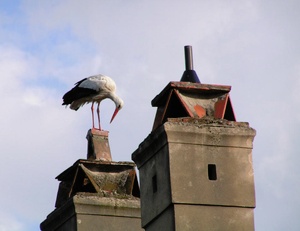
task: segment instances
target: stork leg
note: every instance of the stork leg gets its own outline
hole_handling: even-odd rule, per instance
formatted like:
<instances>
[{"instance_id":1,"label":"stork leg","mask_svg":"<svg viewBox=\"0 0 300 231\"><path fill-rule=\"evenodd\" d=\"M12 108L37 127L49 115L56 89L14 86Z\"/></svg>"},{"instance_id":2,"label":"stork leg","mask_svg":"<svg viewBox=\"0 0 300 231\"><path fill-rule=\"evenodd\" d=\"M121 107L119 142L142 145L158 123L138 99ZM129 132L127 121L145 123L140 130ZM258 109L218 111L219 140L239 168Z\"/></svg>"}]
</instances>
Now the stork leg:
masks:
<instances>
[{"instance_id":1,"label":"stork leg","mask_svg":"<svg viewBox=\"0 0 300 231\"><path fill-rule=\"evenodd\" d=\"M92 118L92 128L95 128L94 123L94 103L93 101L91 106Z\"/></svg>"},{"instance_id":2,"label":"stork leg","mask_svg":"<svg viewBox=\"0 0 300 231\"><path fill-rule=\"evenodd\" d=\"M101 130L100 119L100 102L98 102L97 111L98 118L99 130Z\"/></svg>"}]
</instances>

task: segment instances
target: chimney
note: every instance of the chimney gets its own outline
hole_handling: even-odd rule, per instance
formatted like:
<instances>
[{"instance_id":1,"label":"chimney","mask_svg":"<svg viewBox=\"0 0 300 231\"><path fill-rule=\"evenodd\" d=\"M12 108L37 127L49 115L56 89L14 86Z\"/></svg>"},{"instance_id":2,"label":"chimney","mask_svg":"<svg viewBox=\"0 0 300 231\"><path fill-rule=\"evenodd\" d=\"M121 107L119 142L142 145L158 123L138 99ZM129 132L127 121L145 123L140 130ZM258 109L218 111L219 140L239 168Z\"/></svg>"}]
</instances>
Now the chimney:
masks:
<instances>
[{"instance_id":1,"label":"chimney","mask_svg":"<svg viewBox=\"0 0 300 231\"><path fill-rule=\"evenodd\" d=\"M192 46L187 45L187 46L184 47L185 57L185 62L186 70L185 70L181 79L182 83L183 82L200 83L200 81L196 73L193 68L193 59Z\"/></svg>"},{"instance_id":2,"label":"chimney","mask_svg":"<svg viewBox=\"0 0 300 231\"><path fill-rule=\"evenodd\" d=\"M191 230L215 231L219 230L226 231L254 230L254 215L255 201L254 178L252 162L252 156L253 142L256 132L247 122L236 122L235 116L230 98L231 86L202 84L195 79L184 74L180 82L170 82L152 101L152 106L157 107L157 111L154 121L153 129L150 135L143 141L132 155L132 159L136 164L139 170L142 226L146 231L158 230L171 231ZM187 65L187 71L192 70L192 65Z\"/></svg>"},{"instance_id":3,"label":"chimney","mask_svg":"<svg viewBox=\"0 0 300 231\"><path fill-rule=\"evenodd\" d=\"M97 129L90 129L87 134L88 148L87 159L78 159L75 163L60 174L55 178L60 182L55 205L56 209L51 213L47 217L40 225L41 231L50 231L54 230L61 231L67 230L73 231L100 230L117 231L115 230L130 231L142 230L140 224L140 202L139 197L140 195L138 183L136 178L135 165L133 162L118 162L112 161L108 138L108 131L101 131Z\"/></svg>"},{"instance_id":4,"label":"chimney","mask_svg":"<svg viewBox=\"0 0 300 231\"><path fill-rule=\"evenodd\" d=\"M112 160L108 138L108 131L101 131L97 129L89 129L86 138L88 141L88 146L87 159L97 160L108 161L112 161Z\"/></svg>"}]
</instances>

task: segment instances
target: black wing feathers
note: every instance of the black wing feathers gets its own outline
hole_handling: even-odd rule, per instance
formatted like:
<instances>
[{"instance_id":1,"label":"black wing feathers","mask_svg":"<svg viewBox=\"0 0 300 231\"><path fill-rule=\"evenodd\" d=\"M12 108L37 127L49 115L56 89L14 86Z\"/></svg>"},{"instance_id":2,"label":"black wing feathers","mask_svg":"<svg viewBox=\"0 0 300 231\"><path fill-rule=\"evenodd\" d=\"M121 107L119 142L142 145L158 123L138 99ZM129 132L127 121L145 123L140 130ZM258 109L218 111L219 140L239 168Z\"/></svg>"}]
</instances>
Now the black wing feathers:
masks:
<instances>
[{"instance_id":1,"label":"black wing feathers","mask_svg":"<svg viewBox=\"0 0 300 231\"><path fill-rule=\"evenodd\" d=\"M63 99L63 104L61 105L67 105L72 103L73 101L86 97L96 94L97 92L96 90L87 88L82 88L78 86L83 82L83 81L87 79L87 78L81 80L75 84L76 86L69 91L64 95L62 99Z\"/></svg>"}]
</instances>

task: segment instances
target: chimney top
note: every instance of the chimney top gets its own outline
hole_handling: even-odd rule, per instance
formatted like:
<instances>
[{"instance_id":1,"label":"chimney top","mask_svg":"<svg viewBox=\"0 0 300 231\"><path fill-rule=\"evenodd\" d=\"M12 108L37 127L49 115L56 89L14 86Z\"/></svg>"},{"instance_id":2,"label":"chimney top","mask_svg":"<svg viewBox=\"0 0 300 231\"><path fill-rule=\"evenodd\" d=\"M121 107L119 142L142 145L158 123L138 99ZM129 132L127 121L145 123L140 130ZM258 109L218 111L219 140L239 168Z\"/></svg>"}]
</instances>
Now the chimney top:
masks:
<instances>
[{"instance_id":1,"label":"chimney top","mask_svg":"<svg viewBox=\"0 0 300 231\"><path fill-rule=\"evenodd\" d=\"M185 63L186 69L184 72L182 77L180 81L183 82L189 82L196 83L200 83L200 81L196 73L193 69L193 61L192 46L188 45L186 45L185 47L184 45L185 59Z\"/></svg>"}]
</instances>

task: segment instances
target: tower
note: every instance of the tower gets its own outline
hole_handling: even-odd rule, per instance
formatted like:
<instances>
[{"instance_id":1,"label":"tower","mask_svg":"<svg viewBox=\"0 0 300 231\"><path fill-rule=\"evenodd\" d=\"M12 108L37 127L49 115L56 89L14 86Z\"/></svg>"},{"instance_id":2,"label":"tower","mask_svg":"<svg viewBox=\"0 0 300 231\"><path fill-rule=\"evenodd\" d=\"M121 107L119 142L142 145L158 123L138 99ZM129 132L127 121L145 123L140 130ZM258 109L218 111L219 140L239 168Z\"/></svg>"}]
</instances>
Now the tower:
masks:
<instances>
[{"instance_id":1,"label":"tower","mask_svg":"<svg viewBox=\"0 0 300 231\"><path fill-rule=\"evenodd\" d=\"M170 82L152 101L152 105L157 107L157 111L152 132L139 146L137 150L131 155L139 170L142 226L146 231L171 230L235 231L254 230L254 215L255 201L254 178L252 162L252 154L253 142L256 132L245 122L236 122L235 116L229 94L231 87L229 86L202 84L196 81L190 82Z\"/></svg>"},{"instance_id":2,"label":"tower","mask_svg":"<svg viewBox=\"0 0 300 231\"><path fill-rule=\"evenodd\" d=\"M92 129L87 133L88 147L87 159L80 159L56 177L60 182L55 205L56 209L51 213L47 217L40 225L41 231L87 231L85 230L94 231L102 230L111 231L129 231L142 230L140 224L140 212L139 189L137 182L135 168L135 164L131 162L118 162L112 161L108 138L108 131L103 131Z\"/></svg>"}]
</instances>

